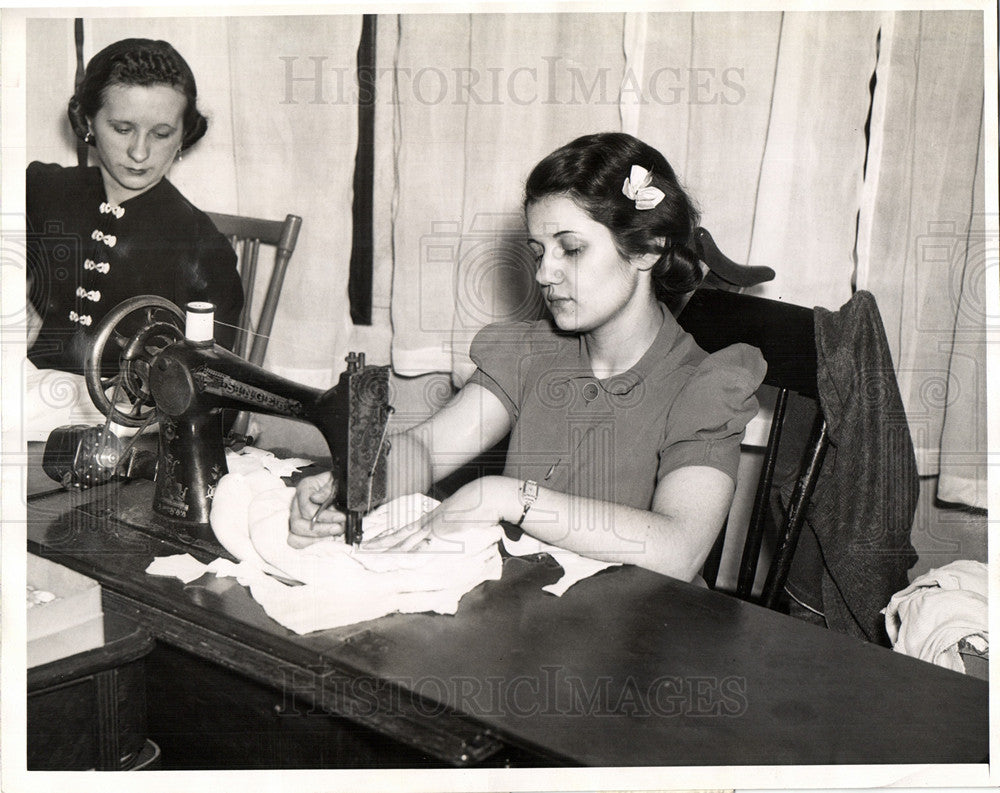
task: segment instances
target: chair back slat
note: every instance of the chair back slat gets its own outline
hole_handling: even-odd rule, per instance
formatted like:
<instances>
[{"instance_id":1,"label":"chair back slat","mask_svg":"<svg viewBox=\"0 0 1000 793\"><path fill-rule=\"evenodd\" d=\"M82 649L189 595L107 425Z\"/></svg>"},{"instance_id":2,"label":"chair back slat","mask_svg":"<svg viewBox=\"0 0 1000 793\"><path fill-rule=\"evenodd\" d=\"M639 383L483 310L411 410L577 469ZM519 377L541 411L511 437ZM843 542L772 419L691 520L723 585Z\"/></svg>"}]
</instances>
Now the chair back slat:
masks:
<instances>
[{"instance_id":1,"label":"chair back slat","mask_svg":"<svg viewBox=\"0 0 1000 793\"><path fill-rule=\"evenodd\" d=\"M244 303L239 320L239 328L237 334L237 340L234 351L243 358L247 357L253 324L252 320L258 256L259 252L259 240L231 237L231 241L237 253L237 266L240 274L244 297Z\"/></svg>"},{"instance_id":2,"label":"chair back slat","mask_svg":"<svg viewBox=\"0 0 1000 793\"><path fill-rule=\"evenodd\" d=\"M805 519L807 506L814 491L829 442L827 425L822 416L818 416L806 447L807 452L803 467L796 482L777 544L776 551L766 578L760 602L768 608L775 608L789 573L794 553Z\"/></svg>"},{"instance_id":3,"label":"chair back slat","mask_svg":"<svg viewBox=\"0 0 1000 793\"><path fill-rule=\"evenodd\" d=\"M287 215L284 221L277 221L218 213L207 213L217 228L229 240L237 254L237 263L244 295L244 305L241 313L234 352L257 366L263 365L276 311L290 259L295 249L303 218L295 215ZM259 273L259 254L261 245L274 246L275 257L261 309L256 311L256 286ZM232 432L237 436L245 436L250 415L242 411L233 423Z\"/></svg>"},{"instance_id":4,"label":"chair back slat","mask_svg":"<svg viewBox=\"0 0 1000 793\"><path fill-rule=\"evenodd\" d=\"M284 221L278 221L218 213L207 213L219 231L229 239L235 250L244 294L244 305L240 319L235 352L256 365L262 365L288 265L296 245L302 222L301 216L287 215ZM261 308L257 310L255 297L257 280L260 269L259 254L261 245L275 247L275 258Z\"/></svg>"},{"instance_id":5,"label":"chair back slat","mask_svg":"<svg viewBox=\"0 0 1000 793\"><path fill-rule=\"evenodd\" d=\"M764 384L787 389L812 398L817 397L815 335L812 309L744 294L710 289L700 289L693 293L677 320L706 352L713 352L735 343L746 343L758 348L769 365Z\"/></svg>"},{"instance_id":6,"label":"chair back slat","mask_svg":"<svg viewBox=\"0 0 1000 793\"><path fill-rule=\"evenodd\" d=\"M226 237L242 239L256 239L264 244L276 246L281 238L288 220L287 218L283 221L269 220L243 216L209 212L209 216L218 230ZM291 214L289 217L298 217Z\"/></svg>"},{"instance_id":7,"label":"chair back slat","mask_svg":"<svg viewBox=\"0 0 1000 793\"><path fill-rule=\"evenodd\" d=\"M753 589L769 515L772 490L781 483L775 482L777 460L790 394L794 392L815 401L818 397L814 311L808 308L730 291L699 289L690 297L677 320L704 350L711 353L737 343L749 344L760 349L768 367L763 383L779 390L741 556L735 594L742 599L753 599ZM771 608L775 607L785 583L805 516L806 507L815 487L828 440L821 414L817 426L807 442L797 471L791 504L779 527L776 548L766 576L761 602ZM709 586L715 586L726 531L724 526L704 568Z\"/></svg>"},{"instance_id":8,"label":"chair back slat","mask_svg":"<svg viewBox=\"0 0 1000 793\"><path fill-rule=\"evenodd\" d=\"M762 545L770 494L773 483L781 436L788 400L788 389L780 389L775 404L764 457L755 495L742 554L737 585L737 595L744 600L751 597Z\"/></svg>"}]
</instances>

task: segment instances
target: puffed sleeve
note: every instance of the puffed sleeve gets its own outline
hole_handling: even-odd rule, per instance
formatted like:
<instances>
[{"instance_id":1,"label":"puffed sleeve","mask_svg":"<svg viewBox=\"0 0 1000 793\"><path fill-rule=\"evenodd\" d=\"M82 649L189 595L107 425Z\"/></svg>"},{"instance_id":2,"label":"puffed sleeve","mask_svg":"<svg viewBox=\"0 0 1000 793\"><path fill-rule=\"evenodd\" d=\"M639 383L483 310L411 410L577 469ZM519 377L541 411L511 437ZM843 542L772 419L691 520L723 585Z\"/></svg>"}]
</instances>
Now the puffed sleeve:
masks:
<instances>
[{"instance_id":1,"label":"puffed sleeve","mask_svg":"<svg viewBox=\"0 0 1000 793\"><path fill-rule=\"evenodd\" d=\"M668 473L681 467L697 465L718 468L735 481L739 462L740 446L746 425L758 412L758 403L755 395L766 372L766 364L758 349L744 344L736 344L708 356L698 365L669 410L663 442L659 452L658 482Z\"/></svg>"},{"instance_id":2,"label":"puffed sleeve","mask_svg":"<svg viewBox=\"0 0 1000 793\"><path fill-rule=\"evenodd\" d=\"M216 307L215 339L219 344L231 350L235 343L236 329L244 301L242 285L236 266L236 256L231 244L214 226L206 216L200 224L197 251L197 262L185 300L202 300L212 302Z\"/></svg>"},{"instance_id":3,"label":"puffed sleeve","mask_svg":"<svg viewBox=\"0 0 1000 793\"><path fill-rule=\"evenodd\" d=\"M477 384L487 389L499 398L507 410L512 422L517 420L521 398L521 384L518 379L522 360L528 350L528 338L532 323L517 322L513 323L497 323L485 326L477 333L470 347L470 357L477 368L467 383Z\"/></svg>"}]
</instances>

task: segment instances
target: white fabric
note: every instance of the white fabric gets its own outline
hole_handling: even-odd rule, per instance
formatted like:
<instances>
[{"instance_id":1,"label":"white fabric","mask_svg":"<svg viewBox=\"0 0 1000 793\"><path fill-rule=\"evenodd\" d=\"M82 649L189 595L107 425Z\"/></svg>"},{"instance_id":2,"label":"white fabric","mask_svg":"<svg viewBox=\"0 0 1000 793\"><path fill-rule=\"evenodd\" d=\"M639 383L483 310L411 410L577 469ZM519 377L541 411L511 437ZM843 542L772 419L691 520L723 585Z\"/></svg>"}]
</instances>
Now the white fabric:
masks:
<instances>
[{"instance_id":1,"label":"white fabric","mask_svg":"<svg viewBox=\"0 0 1000 793\"><path fill-rule=\"evenodd\" d=\"M347 625L393 613L433 612L454 615L462 595L484 581L501 578L502 564L498 541L504 535L499 525L468 527L445 538L433 537L417 551L402 553L369 550L367 543L389 530L413 523L439 503L419 494L401 497L377 509L363 520L364 541L358 550L346 544L342 538L328 538L299 549L288 545L289 507L295 491L264 466L280 470L307 460L279 461L252 448L242 454L227 454L228 473L217 484L211 512L211 526L221 545L240 562L217 559L206 566L186 554L159 558L146 570L151 574L176 576L187 583L208 572L237 578L275 621L300 634ZM578 581L610 565L524 537L517 544L505 539L509 553L516 555L549 552L566 571L559 581L544 588L558 597Z\"/></svg>"},{"instance_id":2,"label":"white fabric","mask_svg":"<svg viewBox=\"0 0 1000 793\"><path fill-rule=\"evenodd\" d=\"M907 588L893 595L884 611L887 631L895 651L963 673L966 667L958 651L958 643L964 638L981 650L988 647L987 601L988 595L988 570L984 563L967 560L960 560L930 571L914 580Z\"/></svg>"},{"instance_id":3,"label":"white fabric","mask_svg":"<svg viewBox=\"0 0 1000 793\"><path fill-rule=\"evenodd\" d=\"M154 558L146 570L148 574L167 577L176 577L186 584L190 583L204 575L207 570L206 566L189 554L179 554L170 556Z\"/></svg>"}]
</instances>

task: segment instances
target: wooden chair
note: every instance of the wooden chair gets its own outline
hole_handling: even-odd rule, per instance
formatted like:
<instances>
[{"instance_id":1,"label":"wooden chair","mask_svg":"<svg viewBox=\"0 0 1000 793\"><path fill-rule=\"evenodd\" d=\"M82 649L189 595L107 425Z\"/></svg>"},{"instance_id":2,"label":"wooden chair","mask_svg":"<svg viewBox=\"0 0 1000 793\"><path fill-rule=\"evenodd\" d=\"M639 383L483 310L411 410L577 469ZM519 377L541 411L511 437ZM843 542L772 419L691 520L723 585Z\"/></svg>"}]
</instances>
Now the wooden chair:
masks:
<instances>
[{"instance_id":1,"label":"wooden chair","mask_svg":"<svg viewBox=\"0 0 1000 793\"><path fill-rule=\"evenodd\" d=\"M245 300L239 323L239 328L234 352L258 366L262 365L287 267L295 248L302 221L301 217L288 214L283 222L215 213L207 213L220 232L228 238L236 250ZM262 244L275 246L275 257L262 307L255 317L254 297L258 268L259 249Z\"/></svg>"},{"instance_id":2,"label":"wooden chair","mask_svg":"<svg viewBox=\"0 0 1000 793\"><path fill-rule=\"evenodd\" d=\"M691 334L702 348L711 353L740 341L759 348L769 367L763 384L777 388L777 397L738 575L736 595L745 601L751 598L773 488L780 484L775 482L775 469L790 392L817 401L817 418L802 454L790 503L778 530L777 543L759 602L769 608L775 608L785 583L803 524L807 505L814 491L828 443L827 427L818 406L817 360L812 309L729 291L698 289L690 298L678 318L682 327ZM715 588L726 532L724 527L706 562L704 576L710 587Z\"/></svg>"},{"instance_id":3,"label":"wooden chair","mask_svg":"<svg viewBox=\"0 0 1000 793\"><path fill-rule=\"evenodd\" d=\"M295 248L302 221L301 217L289 214L284 221L277 221L215 213L207 213L220 232L228 238L236 250L244 297L244 305L240 316L234 352L257 366L262 366L288 264ZM275 247L275 256L262 306L255 319L254 302L258 272L259 249L262 244ZM249 413L241 410L235 417L229 432L230 439L235 443L252 443L253 439L246 436L249 423Z\"/></svg>"}]
</instances>

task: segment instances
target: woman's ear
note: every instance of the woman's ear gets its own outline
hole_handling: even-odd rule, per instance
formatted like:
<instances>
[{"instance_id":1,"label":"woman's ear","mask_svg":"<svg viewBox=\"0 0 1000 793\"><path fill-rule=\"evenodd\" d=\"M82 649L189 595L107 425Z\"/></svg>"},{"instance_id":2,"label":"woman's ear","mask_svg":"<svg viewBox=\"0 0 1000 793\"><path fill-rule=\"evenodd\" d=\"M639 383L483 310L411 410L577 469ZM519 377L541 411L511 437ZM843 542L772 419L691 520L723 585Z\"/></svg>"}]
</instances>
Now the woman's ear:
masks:
<instances>
[{"instance_id":1,"label":"woman's ear","mask_svg":"<svg viewBox=\"0 0 1000 793\"><path fill-rule=\"evenodd\" d=\"M652 269L660 259L666 246L666 237L659 237L655 239L656 251L643 254L632 259L632 263L641 271L648 271Z\"/></svg>"}]
</instances>

